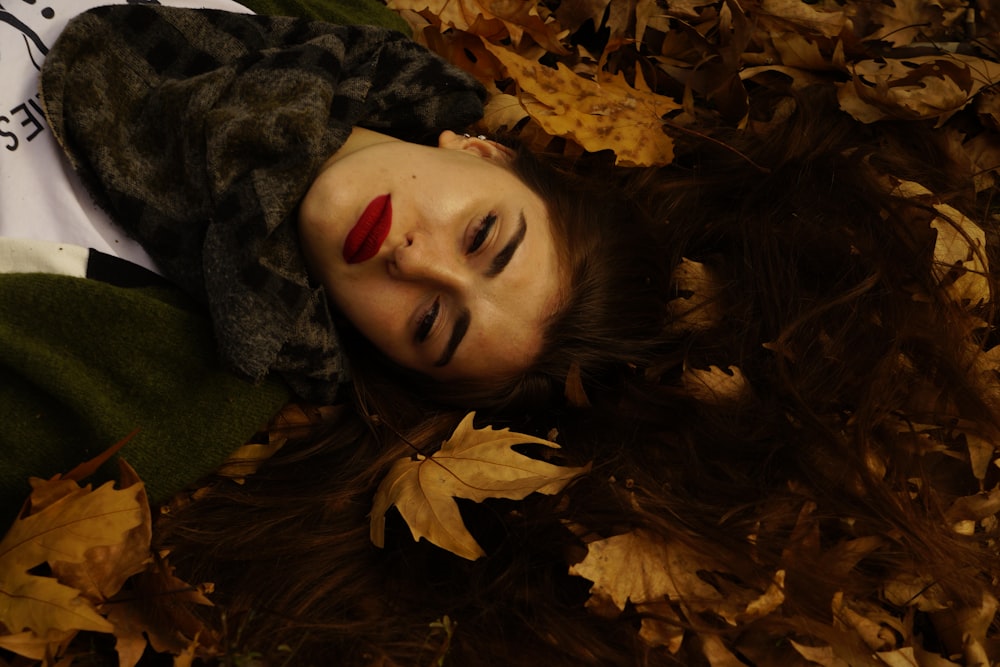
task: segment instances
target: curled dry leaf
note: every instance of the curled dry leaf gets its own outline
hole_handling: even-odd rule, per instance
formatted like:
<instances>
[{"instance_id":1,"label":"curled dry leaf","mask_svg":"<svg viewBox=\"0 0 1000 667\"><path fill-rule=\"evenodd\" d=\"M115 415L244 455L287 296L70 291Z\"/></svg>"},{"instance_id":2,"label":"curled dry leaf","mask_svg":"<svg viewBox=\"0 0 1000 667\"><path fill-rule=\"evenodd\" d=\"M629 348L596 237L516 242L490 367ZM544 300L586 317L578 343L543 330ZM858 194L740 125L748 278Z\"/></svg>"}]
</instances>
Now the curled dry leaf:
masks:
<instances>
[{"instance_id":1,"label":"curled dry leaf","mask_svg":"<svg viewBox=\"0 0 1000 667\"><path fill-rule=\"evenodd\" d=\"M454 498L462 498L480 502L488 498L522 499L534 492L552 495L559 492L573 479L589 470L591 466L569 467L555 465L520 454L511 448L517 444L534 443L558 450L558 445L550 441L504 429L495 430L491 427L476 429L473 425L474 413L469 413L439 450L430 456L418 455L416 459L404 458L395 463L377 490L371 515L371 539L378 547L384 544L385 513L395 505L416 539L425 538L430 542L471 561L482 556L484 552L466 528Z\"/></svg>"},{"instance_id":2,"label":"curled dry leaf","mask_svg":"<svg viewBox=\"0 0 1000 667\"><path fill-rule=\"evenodd\" d=\"M933 257L935 275L941 282L942 286L955 301L970 308L989 302L991 298L986 257L986 235L982 228L965 215L953 207L936 201L931 191L921 184L892 177L882 177L882 181L887 189L895 196L929 203L938 214L929 224L936 234Z\"/></svg>"}]
</instances>

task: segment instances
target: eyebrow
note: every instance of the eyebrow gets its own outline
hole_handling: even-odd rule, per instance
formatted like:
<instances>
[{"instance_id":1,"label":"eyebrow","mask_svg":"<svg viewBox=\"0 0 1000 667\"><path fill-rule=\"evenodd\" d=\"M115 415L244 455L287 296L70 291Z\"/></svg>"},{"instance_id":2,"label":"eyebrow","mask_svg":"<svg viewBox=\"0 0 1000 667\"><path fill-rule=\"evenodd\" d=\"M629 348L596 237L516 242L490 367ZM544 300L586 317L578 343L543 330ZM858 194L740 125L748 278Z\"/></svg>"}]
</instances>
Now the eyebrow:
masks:
<instances>
[{"instance_id":1,"label":"eyebrow","mask_svg":"<svg viewBox=\"0 0 1000 667\"><path fill-rule=\"evenodd\" d=\"M504 270L511 260L524 239L526 234L527 225L523 210L521 210L519 218L519 227L513 236L494 258L485 274L486 278L492 278L497 276Z\"/></svg>"},{"instance_id":2,"label":"eyebrow","mask_svg":"<svg viewBox=\"0 0 1000 667\"><path fill-rule=\"evenodd\" d=\"M455 353L456 349L463 339L467 331L471 321L471 316L470 312L467 308L463 308L459 314L445 349L441 356L434 364L435 367L442 367L448 364Z\"/></svg>"},{"instance_id":3,"label":"eyebrow","mask_svg":"<svg viewBox=\"0 0 1000 667\"><path fill-rule=\"evenodd\" d=\"M485 274L486 278L493 278L502 273L512 259L515 253L525 238L527 226L523 210L519 214L519 225L517 230L508 242L495 256ZM471 323L471 314L467 308L462 308L443 353L434 363L434 367L443 367L449 363L463 339Z\"/></svg>"}]
</instances>

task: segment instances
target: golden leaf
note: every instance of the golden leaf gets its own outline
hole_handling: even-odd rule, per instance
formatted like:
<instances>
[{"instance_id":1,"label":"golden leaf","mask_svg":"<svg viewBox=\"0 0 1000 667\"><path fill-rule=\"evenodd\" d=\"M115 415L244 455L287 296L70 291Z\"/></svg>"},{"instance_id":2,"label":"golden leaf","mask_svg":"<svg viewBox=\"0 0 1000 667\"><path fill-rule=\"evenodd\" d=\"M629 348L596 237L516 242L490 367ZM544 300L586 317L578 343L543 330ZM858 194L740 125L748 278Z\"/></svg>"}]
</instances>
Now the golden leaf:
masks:
<instances>
[{"instance_id":1,"label":"golden leaf","mask_svg":"<svg viewBox=\"0 0 1000 667\"><path fill-rule=\"evenodd\" d=\"M521 101L528 114L550 134L571 139L589 151L613 150L618 164L640 166L669 164L673 158L673 141L663 130L663 116L682 107L671 98L653 93L640 91L628 84L622 74L613 76L605 74L596 82L580 76L561 63L554 69L523 57L504 47L485 43L486 48L501 61L522 92Z\"/></svg>"},{"instance_id":2,"label":"golden leaf","mask_svg":"<svg viewBox=\"0 0 1000 667\"><path fill-rule=\"evenodd\" d=\"M42 636L50 630L90 630L110 632L113 628L76 589L62 584L52 578L30 574L29 570L46 562L79 563L86 559L91 549L120 544L128 533L144 521L142 502L145 492L141 483L117 491L110 482L86 494L71 494L46 506L39 512L17 519L0 544L0 621L12 632L29 629ZM64 480L55 480L60 486Z\"/></svg>"},{"instance_id":3,"label":"golden leaf","mask_svg":"<svg viewBox=\"0 0 1000 667\"><path fill-rule=\"evenodd\" d=\"M516 97L508 94L497 94L491 96L484 107L484 113L483 122L489 131L494 132L504 129L510 130L523 120L528 117L528 113Z\"/></svg>"},{"instance_id":4,"label":"golden leaf","mask_svg":"<svg viewBox=\"0 0 1000 667\"><path fill-rule=\"evenodd\" d=\"M681 544L665 542L645 532L637 530L590 543L584 560L570 567L569 573L592 581L591 595L610 599L619 610L624 610L627 603L639 604L660 601L666 598L687 603L708 602L713 604L722 598L720 592L700 578L697 573L704 565L702 558Z\"/></svg>"},{"instance_id":5,"label":"golden leaf","mask_svg":"<svg viewBox=\"0 0 1000 667\"><path fill-rule=\"evenodd\" d=\"M430 542L471 561L485 554L464 526L455 498L462 498L480 502L488 498L522 499L534 492L552 495L559 492L573 479L589 470L591 466L575 467L558 466L519 454L511 448L522 443L534 443L558 450L558 445L547 440L503 429L495 430L491 427L473 428L474 413L469 413L437 452L428 457L418 455L416 460L405 458L395 463L377 490L371 515L371 539L378 547L384 544L385 513L395 504L415 539L425 538Z\"/></svg>"},{"instance_id":6,"label":"golden leaf","mask_svg":"<svg viewBox=\"0 0 1000 667\"><path fill-rule=\"evenodd\" d=\"M141 522L126 532L119 543L89 548L84 560L78 562L50 561L52 572L61 583L75 588L91 601L96 603L106 601L117 593L129 577L144 570L151 560L150 547L152 531L152 522L146 493L135 471L125 461L119 460L121 470L119 485L126 488L139 484L135 498L139 506L141 514Z\"/></svg>"}]
</instances>

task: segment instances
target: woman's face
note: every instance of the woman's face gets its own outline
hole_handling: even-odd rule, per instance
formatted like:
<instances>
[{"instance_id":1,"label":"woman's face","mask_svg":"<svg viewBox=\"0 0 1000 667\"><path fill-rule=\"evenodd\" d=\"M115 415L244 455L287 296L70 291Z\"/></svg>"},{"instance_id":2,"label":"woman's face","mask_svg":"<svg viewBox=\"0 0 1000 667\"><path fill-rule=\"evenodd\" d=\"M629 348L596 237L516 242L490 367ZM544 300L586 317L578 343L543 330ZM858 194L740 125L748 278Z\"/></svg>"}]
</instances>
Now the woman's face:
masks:
<instances>
[{"instance_id":1,"label":"woman's face","mask_svg":"<svg viewBox=\"0 0 1000 667\"><path fill-rule=\"evenodd\" d=\"M540 350L546 320L558 307L562 279L545 203L506 167L509 152L490 141L443 132L437 148L413 144L357 129L348 141L323 167L303 201L299 213L299 233L309 270L321 281L340 310L364 336L395 362L439 380L486 379L526 370Z\"/></svg>"}]
</instances>

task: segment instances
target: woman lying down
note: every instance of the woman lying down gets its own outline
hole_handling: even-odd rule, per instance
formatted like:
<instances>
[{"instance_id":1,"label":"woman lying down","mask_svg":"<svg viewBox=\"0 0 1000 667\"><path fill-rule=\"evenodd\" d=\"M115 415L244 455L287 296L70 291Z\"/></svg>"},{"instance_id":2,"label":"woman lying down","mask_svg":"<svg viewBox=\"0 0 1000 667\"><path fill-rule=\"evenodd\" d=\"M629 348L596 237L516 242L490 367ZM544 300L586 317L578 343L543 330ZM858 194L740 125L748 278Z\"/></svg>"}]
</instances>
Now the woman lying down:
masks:
<instances>
[{"instance_id":1,"label":"woman lying down","mask_svg":"<svg viewBox=\"0 0 1000 667\"><path fill-rule=\"evenodd\" d=\"M219 361L210 382L232 382L203 411L273 390L271 411L286 398L343 406L293 439L240 485L220 475L160 522L155 540L189 581L214 581L216 608L201 611L205 628L263 652L292 646L297 664L391 664L562 665L697 664L716 646L743 663L795 664L823 645L863 662L907 633L932 635L940 657L986 651L985 634L950 632L958 616L993 617L998 565L982 489L993 488L997 411L991 355L993 313L987 220L936 147L915 127L856 128L818 95L800 94L792 119L763 135L695 145L674 167L639 172L582 164L575 170L464 130L482 114L483 91L476 82L396 33L300 20L136 5L95 9L72 21L44 58L40 102L54 136L95 201L147 252L157 273L186 296L166 300L211 328L203 343ZM499 490L497 466L461 466L469 424L442 446L472 409L475 427L511 427L521 434L500 467L573 471L530 495ZM412 494L472 499L422 505L458 508L441 525L468 532L476 549L465 553L437 534L416 542L431 520L412 511ZM168 435L158 459L171 459L199 446ZM407 500L387 489L407 475L420 479ZM887 627L886 637L861 631L873 616ZM130 382L162 377L155 367Z\"/></svg>"}]
</instances>

